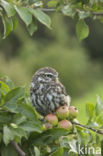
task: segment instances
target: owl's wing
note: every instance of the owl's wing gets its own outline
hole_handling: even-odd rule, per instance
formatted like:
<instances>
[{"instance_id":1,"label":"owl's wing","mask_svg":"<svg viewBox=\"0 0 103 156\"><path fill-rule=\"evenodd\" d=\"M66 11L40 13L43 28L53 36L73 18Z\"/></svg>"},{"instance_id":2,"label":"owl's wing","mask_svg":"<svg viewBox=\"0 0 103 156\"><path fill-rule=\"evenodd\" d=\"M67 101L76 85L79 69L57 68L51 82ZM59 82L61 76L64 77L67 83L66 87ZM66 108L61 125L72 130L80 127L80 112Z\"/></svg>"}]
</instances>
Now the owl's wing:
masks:
<instances>
[{"instance_id":1,"label":"owl's wing","mask_svg":"<svg viewBox=\"0 0 103 156\"><path fill-rule=\"evenodd\" d=\"M56 107L58 108L60 106L64 105L68 105L69 107L70 103L70 100L71 102L70 97L71 96L67 95L67 94L64 86L60 83L56 83L52 84L50 88L47 89L47 94L48 96L52 95L52 102L55 103Z\"/></svg>"},{"instance_id":2,"label":"owl's wing","mask_svg":"<svg viewBox=\"0 0 103 156\"><path fill-rule=\"evenodd\" d=\"M57 92L65 95L66 97L67 95L67 93L65 87L61 84L63 83L58 82L60 83L56 83L56 88Z\"/></svg>"},{"instance_id":3,"label":"owl's wing","mask_svg":"<svg viewBox=\"0 0 103 156\"><path fill-rule=\"evenodd\" d=\"M56 84L56 86L57 92L60 98L60 104L63 105L68 105L69 107L71 100L71 99L69 95L68 95L64 86L60 83Z\"/></svg>"}]
</instances>

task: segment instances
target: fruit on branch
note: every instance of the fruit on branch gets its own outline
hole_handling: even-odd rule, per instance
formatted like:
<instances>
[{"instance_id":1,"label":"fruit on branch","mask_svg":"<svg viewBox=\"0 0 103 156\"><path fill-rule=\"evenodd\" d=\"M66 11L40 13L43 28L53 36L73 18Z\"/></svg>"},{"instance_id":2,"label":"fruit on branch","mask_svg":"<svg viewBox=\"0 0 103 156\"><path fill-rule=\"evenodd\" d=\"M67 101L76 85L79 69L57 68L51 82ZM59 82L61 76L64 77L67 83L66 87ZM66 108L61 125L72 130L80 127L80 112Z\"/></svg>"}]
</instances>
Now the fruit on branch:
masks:
<instances>
[{"instance_id":1,"label":"fruit on branch","mask_svg":"<svg viewBox=\"0 0 103 156\"><path fill-rule=\"evenodd\" d=\"M70 106L69 109L69 118L72 119L77 117L78 113L78 109L74 106Z\"/></svg>"},{"instance_id":2,"label":"fruit on branch","mask_svg":"<svg viewBox=\"0 0 103 156\"><path fill-rule=\"evenodd\" d=\"M56 126L58 122L58 118L57 117L55 114L47 114L49 115L45 116L45 120L54 126Z\"/></svg>"},{"instance_id":3,"label":"fruit on branch","mask_svg":"<svg viewBox=\"0 0 103 156\"><path fill-rule=\"evenodd\" d=\"M47 122L44 124L45 129L44 127L44 130L47 130L53 128L53 125L51 123Z\"/></svg>"},{"instance_id":4,"label":"fruit on branch","mask_svg":"<svg viewBox=\"0 0 103 156\"><path fill-rule=\"evenodd\" d=\"M68 106L64 105L66 106L61 106L57 109L56 113L59 119L64 119L68 118L69 114L69 111Z\"/></svg>"},{"instance_id":5,"label":"fruit on branch","mask_svg":"<svg viewBox=\"0 0 103 156\"><path fill-rule=\"evenodd\" d=\"M67 130L72 130L72 126L73 127L71 122L67 120L62 120L58 123L58 127L60 128L69 129Z\"/></svg>"}]
</instances>

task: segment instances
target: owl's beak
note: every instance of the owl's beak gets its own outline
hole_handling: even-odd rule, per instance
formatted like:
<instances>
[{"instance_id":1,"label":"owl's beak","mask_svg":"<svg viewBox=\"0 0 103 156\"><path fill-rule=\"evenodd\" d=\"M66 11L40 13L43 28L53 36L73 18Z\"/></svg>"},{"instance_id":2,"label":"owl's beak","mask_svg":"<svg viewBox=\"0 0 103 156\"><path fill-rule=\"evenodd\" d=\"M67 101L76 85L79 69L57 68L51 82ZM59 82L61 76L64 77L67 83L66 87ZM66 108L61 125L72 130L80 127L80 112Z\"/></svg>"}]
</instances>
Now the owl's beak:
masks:
<instances>
[{"instance_id":1,"label":"owl's beak","mask_svg":"<svg viewBox=\"0 0 103 156\"><path fill-rule=\"evenodd\" d=\"M55 80L57 84L59 81L58 77L57 76Z\"/></svg>"}]
</instances>

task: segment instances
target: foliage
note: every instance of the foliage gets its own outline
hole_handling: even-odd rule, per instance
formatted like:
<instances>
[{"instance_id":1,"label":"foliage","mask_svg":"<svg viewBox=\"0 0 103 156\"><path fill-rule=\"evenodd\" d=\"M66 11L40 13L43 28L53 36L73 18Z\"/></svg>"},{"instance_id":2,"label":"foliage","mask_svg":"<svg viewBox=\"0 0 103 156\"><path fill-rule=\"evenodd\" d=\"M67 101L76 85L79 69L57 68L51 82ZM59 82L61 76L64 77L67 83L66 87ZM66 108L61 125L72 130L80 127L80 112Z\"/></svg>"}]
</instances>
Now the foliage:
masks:
<instances>
[{"instance_id":1,"label":"foliage","mask_svg":"<svg viewBox=\"0 0 103 156\"><path fill-rule=\"evenodd\" d=\"M39 155L44 156L48 155L53 156L59 155L63 156L68 155L70 151L72 156L72 154L78 155L78 146L86 146L87 150L89 147L93 147L96 151L98 147L101 147L103 138L103 104L100 98L98 97L96 106L95 107L92 103L88 103L86 107L88 118L88 122L86 126L94 128L97 132L93 132L87 128L83 128L82 126L74 125L74 127L71 133L68 130L60 128L53 128L48 130L44 130L43 127L43 123L38 119L42 117L36 112L34 108L31 104L26 92L25 91L25 87L16 87L15 89L13 82L10 80L6 78L7 79L1 79L0 84L0 154L3 156L7 156L10 154L14 156L18 155L16 150L12 143L12 141L14 141L19 144L21 148L26 154L30 156L34 155L41 156ZM85 151L85 147L82 151L81 156ZM87 151L86 155L89 155L88 150ZM100 134L97 133L99 132Z\"/></svg>"},{"instance_id":2,"label":"foliage","mask_svg":"<svg viewBox=\"0 0 103 156\"><path fill-rule=\"evenodd\" d=\"M102 91L103 85L101 81L99 84L97 83L94 88L94 89L88 91L84 96L75 98L72 98L72 105L74 105L78 108L79 112L81 112L78 117L77 119L78 119L81 123L86 124L88 120L86 113L87 115L86 111L87 110L83 108L86 108L86 104L91 101L91 103L95 103L97 96L95 95L101 95L99 96L103 99Z\"/></svg>"},{"instance_id":3,"label":"foliage","mask_svg":"<svg viewBox=\"0 0 103 156\"><path fill-rule=\"evenodd\" d=\"M11 35L6 39L0 42L2 47L1 50L2 55L0 55L0 74L5 75L7 75L18 85L26 84L27 88L29 86L31 79L32 76L37 69L45 66L49 66L53 67L59 72L59 76L61 81L65 85L68 92L73 98L82 96L88 91L92 90L95 86L97 82L102 80L102 74L101 70L99 63L97 64L94 62L90 62L91 60L89 59L88 52L83 48L84 47L79 45L76 39L69 31L70 25L64 22L64 18L59 14L58 15L54 14L53 16L52 14L53 28L55 28L51 31L47 30L46 28L36 33L36 36L35 36L31 38L26 32L23 26L22 25L16 30L14 35ZM17 42L20 42L20 45L18 46ZM44 34L45 31L45 36Z\"/></svg>"},{"instance_id":4,"label":"foliage","mask_svg":"<svg viewBox=\"0 0 103 156\"><path fill-rule=\"evenodd\" d=\"M99 20L102 20L103 11L102 13L103 6L103 2L100 0L99 1L89 0L84 1L82 0L58 0L38 0L11 0L9 1L5 0L1 0L0 3L0 13L1 17L4 27L4 31L3 38L6 38L12 30L13 32L16 27L18 22L17 16L17 14L20 18L25 24L30 35L32 35L37 29L38 25L37 20L41 23L47 27L51 29L51 20L48 14L44 12L49 12L53 11L56 12L60 12L65 15L70 17L73 18L77 19L78 22L77 23L76 30L79 40L81 40L87 37L89 33L89 29L84 20L89 17L91 17L94 19L99 18Z\"/></svg>"}]
</instances>

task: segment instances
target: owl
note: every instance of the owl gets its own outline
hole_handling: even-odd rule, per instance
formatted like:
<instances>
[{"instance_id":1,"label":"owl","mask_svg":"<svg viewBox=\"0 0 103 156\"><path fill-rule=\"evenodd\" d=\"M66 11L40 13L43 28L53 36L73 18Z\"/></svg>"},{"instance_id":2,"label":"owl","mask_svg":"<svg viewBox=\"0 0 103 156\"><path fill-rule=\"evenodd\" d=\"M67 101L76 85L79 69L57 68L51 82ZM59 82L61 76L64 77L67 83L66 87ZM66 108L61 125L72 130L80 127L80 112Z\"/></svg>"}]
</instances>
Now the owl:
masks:
<instances>
[{"instance_id":1,"label":"owl","mask_svg":"<svg viewBox=\"0 0 103 156\"><path fill-rule=\"evenodd\" d=\"M70 97L71 96L67 95L65 88L61 82L59 80L58 76L58 72L54 69L50 67L45 67L36 71L32 78L32 80L30 90L30 98L34 107L35 107L36 111L43 116L47 116L46 115L51 113L55 113L58 107L65 105L67 105L69 108L70 101Z\"/></svg>"}]
</instances>

